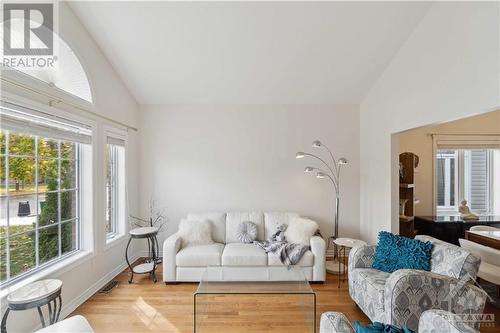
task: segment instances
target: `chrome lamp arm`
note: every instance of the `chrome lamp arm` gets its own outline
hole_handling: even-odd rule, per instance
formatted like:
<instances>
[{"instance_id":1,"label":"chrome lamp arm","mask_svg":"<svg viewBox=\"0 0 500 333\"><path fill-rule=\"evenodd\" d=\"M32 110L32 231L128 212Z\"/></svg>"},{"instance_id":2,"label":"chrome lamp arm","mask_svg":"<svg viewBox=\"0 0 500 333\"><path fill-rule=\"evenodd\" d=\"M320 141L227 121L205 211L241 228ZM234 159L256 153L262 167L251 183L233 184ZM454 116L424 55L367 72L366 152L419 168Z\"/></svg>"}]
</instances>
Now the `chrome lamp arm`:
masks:
<instances>
[{"instance_id":1,"label":"chrome lamp arm","mask_svg":"<svg viewBox=\"0 0 500 333\"><path fill-rule=\"evenodd\" d=\"M322 162L328 169L333 177L336 178L336 171L333 170L327 162L318 156L315 155L310 153L302 152L297 152L296 154L296 158L298 159L308 156L312 157ZM335 183L336 181L336 179L335 179Z\"/></svg>"},{"instance_id":2,"label":"chrome lamp arm","mask_svg":"<svg viewBox=\"0 0 500 333\"><path fill-rule=\"evenodd\" d=\"M307 166L304 170L304 172L311 172L315 170L317 171L316 176L316 178L328 178L332 183L335 189L336 193L336 195L339 195L339 187L337 181L327 172L319 168Z\"/></svg>"}]
</instances>

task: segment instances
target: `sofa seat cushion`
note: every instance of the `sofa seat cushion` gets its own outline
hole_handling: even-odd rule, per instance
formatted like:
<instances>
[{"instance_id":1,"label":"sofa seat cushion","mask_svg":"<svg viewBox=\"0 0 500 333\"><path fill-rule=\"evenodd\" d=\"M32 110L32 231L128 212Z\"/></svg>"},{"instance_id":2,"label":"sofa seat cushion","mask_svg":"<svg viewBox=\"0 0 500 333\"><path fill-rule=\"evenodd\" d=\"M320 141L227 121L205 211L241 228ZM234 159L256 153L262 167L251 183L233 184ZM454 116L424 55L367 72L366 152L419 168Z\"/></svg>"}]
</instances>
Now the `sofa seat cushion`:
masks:
<instances>
[{"instance_id":1,"label":"sofa seat cushion","mask_svg":"<svg viewBox=\"0 0 500 333\"><path fill-rule=\"evenodd\" d=\"M386 272L381 271L371 268L355 268L351 273L351 278L354 283L358 289L358 291L361 291L365 298L370 298L375 304L377 308L382 309L384 308L384 291L387 279L389 278L391 274Z\"/></svg>"},{"instance_id":2,"label":"sofa seat cushion","mask_svg":"<svg viewBox=\"0 0 500 333\"><path fill-rule=\"evenodd\" d=\"M214 244L202 245L190 246L182 249L177 253L176 258L176 262L177 266L186 267L199 267L217 265L221 265L221 256L224 248L224 244L218 243L212 243Z\"/></svg>"},{"instance_id":3,"label":"sofa seat cushion","mask_svg":"<svg viewBox=\"0 0 500 333\"><path fill-rule=\"evenodd\" d=\"M306 251L300 260L296 265L302 267L307 267L314 266L314 256L312 252L310 251ZM268 265L271 266L282 266L283 264L280 259L280 257L278 253L274 253L270 252L266 255L268 255Z\"/></svg>"},{"instance_id":4,"label":"sofa seat cushion","mask_svg":"<svg viewBox=\"0 0 500 333\"><path fill-rule=\"evenodd\" d=\"M226 245L222 254L222 266L267 266L268 259L265 251L256 245L252 244L234 243L230 243Z\"/></svg>"}]
</instances>

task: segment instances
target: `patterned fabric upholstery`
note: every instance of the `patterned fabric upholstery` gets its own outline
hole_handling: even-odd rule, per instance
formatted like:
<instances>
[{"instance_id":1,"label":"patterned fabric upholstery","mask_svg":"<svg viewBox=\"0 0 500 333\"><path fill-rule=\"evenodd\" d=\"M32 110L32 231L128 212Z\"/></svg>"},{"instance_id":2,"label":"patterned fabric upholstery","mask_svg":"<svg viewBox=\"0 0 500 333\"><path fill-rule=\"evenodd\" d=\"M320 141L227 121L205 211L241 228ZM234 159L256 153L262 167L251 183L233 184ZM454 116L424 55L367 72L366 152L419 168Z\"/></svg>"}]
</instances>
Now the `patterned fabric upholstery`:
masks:
<instances>
[{"instance_id":1,"label":"patterned fabric upholstery","mask_svg":"<svg viewBox=\"0 0 500 333\"><path fill-rule=\"evenodd\" d=\"M421 314L428 309L441 309L460 314L467 313L482 313L487 295L479 288L466 282L446 276L430 272L415 270L399 270L391 274L385 287L385 319L383 322L399 326L406 325L411 329L416 330Z\"/></svg>"},{"instance_id":2,"label":"patterned fabric upholstery","mask_svg":"<svg viewBox=\"0 0 500 333\"><path fill-rule=\"evenodd\" d=\"M379 271L371 268L373 261L376 246L364 246L352 249L349 258L349 291L351 297L372 321L377 321L398 326L406 325L411 329L416 330L422 313L430 309L441 309L457 313L482 313L486 299L486 295L482 290L467 282L472 278L475 279L480 261L477 257L458 247L427 236L416 236L423 241L431 241L434 245L431 262L431 272L416 270L399 270L391 274Z\"/></svg>"},{"instance_id":3,"label":"patterned fabric upholstery","mask_svg":"<svg viewBox=\"0 0 500 333\"><path fill-rule=\"evenodd\" d=\"M353 270L349 280L353 284L350 284L350 294L353 299L365 312L372 321L377 321L384 322L384 291L387 279L389 278L391 274L371 268L359 268Z\"/></svg>"},{"instance_id":4,"label":"patterned fabric upholstery","mask_svg":"<svg viewBox=\"0 0 500 333\"><path fill-rule=\"evenodd\" d=\"M463 322L454 320L453 314L442 310L427 310L422 315L419 322L418 333L480 333ZM320 333L355 333L355 330L344 314L337 312L326 312L321 315L320 326Z\"/></svg>"},{"instance_id":5,"label":"patterned fabric upholstery","mask_svg":"<svg viewBox=\"0 0 500 333\"><path fill-rule=\"evenodd\" d=\"M321 315L320 324L320 333L356 333L353 327L348 320L345 315L339 312L326 312Z\"/></svg>"},{"instance_id":6,"label":"patterned fabric upholstery","mask_svg":"<svg viewBox=\"0 0 500 333\"><path fill-rule=\"evenodd\" d=\"M351 249L349 256L349 260L348 264L349 272L356 268L372 268L372 266L375 254L376 246L374 245L367 245L356 248Z\"/></svg>"},{"instance_id":7,"label":"patterned fabric upholstery","mask_svg":"<svg viewBox=\"0 0 500 333\"><path fill-rule=\"evenodd\" d=\"M414 238L423 241L430 241L434 246L432 253L431 266L431 272L444 275L455 278L462 279L468 279L475 280L479 269L480 259L461 247L441 241L432 237L423 235L419 235Z\"/></svg>"},{"instance_id":8,"label":"patterned fabric upholstery","mask_svg":"<svg viewBox=\"0 0 500 333\"><path fill-rule=\"evenodd\" d=\"M428 310L423 313L420 319L418 332L421 333L478 333L480 332L471 327L460 321L454 321L453 314L442 310Z\"/></svg>"}]
</instances>

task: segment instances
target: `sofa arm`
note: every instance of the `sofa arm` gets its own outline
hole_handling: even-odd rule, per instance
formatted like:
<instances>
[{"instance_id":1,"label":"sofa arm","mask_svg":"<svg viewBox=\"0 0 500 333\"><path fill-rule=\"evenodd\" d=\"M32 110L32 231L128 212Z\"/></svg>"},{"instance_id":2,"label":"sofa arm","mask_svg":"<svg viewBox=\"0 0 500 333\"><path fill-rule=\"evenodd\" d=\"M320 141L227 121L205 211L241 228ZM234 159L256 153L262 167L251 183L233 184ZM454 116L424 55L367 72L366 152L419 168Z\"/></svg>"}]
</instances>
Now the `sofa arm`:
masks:
<instances>
[{"instance_id":1,"label":"sofa arm","mask_svg":"<svg viewBox=\"0 0 500 333\"><path fill-rule=\"evenodd\" d=\"M442 310L428 310L423 312L421 318L420 316L418 331L420 333L432 333L436 332L445 333L479 333L479 331L467 325L468 324L458 316L446 311Z\"/></svg>"},{"instance_id":2,"label":"sofa arm","mask_svg":"<svg viewBox=\"0 0 500 333\"><path fill-rule=\"evenodd\" d=\"M349 321L343 313L337 312L326 312L321 315L320 324L320 333L356 333L353 327Z\"/></svg>"},{"instance_id":3,"label":"sofa arm","mask_svg":"<svg viewBox=\"0 0 500 333\"><path fill-rule=\"evenodd\" d=\"M311 251L314 256L313 277L313 281L325 281L326 277L326 269L325 265L326 255L326 245L325 241L322 237L318 236L313 236L310 240L310 245Z\"/></svg>"},{"instance_id":4,"label":"sofa arm","mask_svg":"<svg viewBox=\"0 0 500 333\"><path fill-rule=\"evenodd\" d=\"M418 325L418 319L424 311L431 309L438 309L447 311L457 314L481 314L484 308L487 295L483 290L471 284L461 280L438 274L426 271L407 269L402 269L391 274L387 280L385 285L384 296L385 322L397 326L407 325L411 329L416 330Z\"/></svg>"},{"instance_id":5,"label":"sofa arm","mask_svg":"<svg viewBox=\"0 0 500 333\"><path fill-rule=\"evenodd\" d=\"M166 239L163 244L163 280L166 282L171 282L176 281L176 253L180 250L182 241L181 237L176 233Z\"/></svg>"},{"instance_id":6,"label":"sofa arm","mask_svg":"<svg viewBox=\"0 0 500 333\"><path fill-rule=\"evenodd\" d=\"M348 268L350 272L356 268L372 268L373 261L375 255L376 245L366 245L355 248L352 248L349 253Z\"/></svg>"}]
</instances>

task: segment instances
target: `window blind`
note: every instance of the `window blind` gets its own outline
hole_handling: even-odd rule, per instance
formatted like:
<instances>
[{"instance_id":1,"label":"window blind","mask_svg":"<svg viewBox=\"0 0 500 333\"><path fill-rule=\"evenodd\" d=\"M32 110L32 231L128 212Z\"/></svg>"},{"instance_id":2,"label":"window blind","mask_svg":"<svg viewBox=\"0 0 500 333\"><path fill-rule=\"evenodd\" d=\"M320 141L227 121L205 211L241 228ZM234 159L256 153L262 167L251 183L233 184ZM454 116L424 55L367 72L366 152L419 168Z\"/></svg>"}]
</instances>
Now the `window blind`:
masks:
<instances>
[{"instance_id":1,"label":"window blind","mask_svg":"<svg viewBox=\"0 0 500 333\"><path fill-rule=\"evenodd\" d=\"M488 210L489 204L489 197L488 190L489 192L488 179L488 150L472 150L469 155L470 157L469 163L470 173L465 176L470 178L466 180L469 185L471 210L474 210L483 212Z\"/></svg>"},{"instance_id":2,"label":"window blind","mask_svg":"<svg viewBox=\"0 0 500 333\"><path fill-rule=\"evenodd\" d=\"M125 141L124 139L116 138L118 137L107 136L107 143L112 145L119 146L125 146Z\"/></svg>"},{"instance_id":3,"label":"window blind","mask_svg":"<svg viewBox=\"0 0 500 333\"><path fill-rule=\"evenodd\" d=\"M49 138L75 142L87 144L91 144L92 140L92 131L90 126L72 121L58 116L54 116L49 114L2 100L0 111L0 128L4 130L41 136Z\"/></svg>"},{"instance_id":4,"label":"window blind","mask_svg":"<svg viewBox=\"0 0 500 333\"><path fill-rule=\"evenodd\" d=\"M473 135L469 136L457 135L433 135L433 137L436 148L441 150L446 149L500 149L500 135Z\"/></svg>"}]
</instances>

